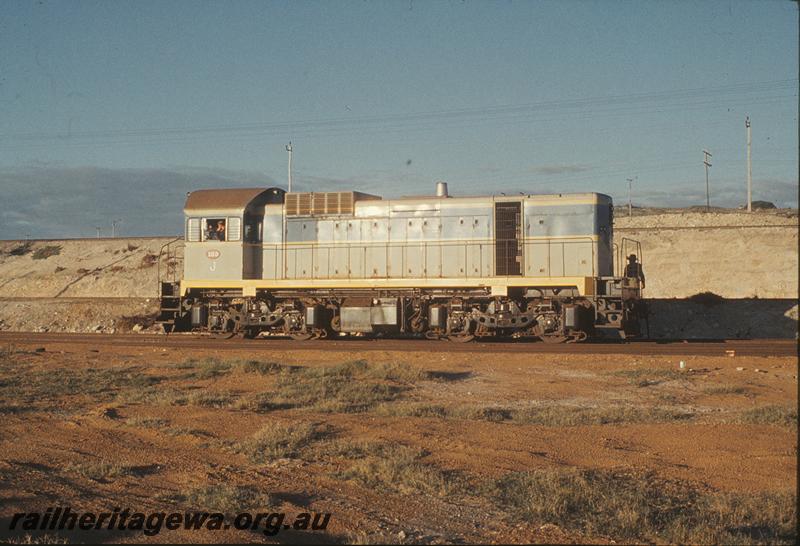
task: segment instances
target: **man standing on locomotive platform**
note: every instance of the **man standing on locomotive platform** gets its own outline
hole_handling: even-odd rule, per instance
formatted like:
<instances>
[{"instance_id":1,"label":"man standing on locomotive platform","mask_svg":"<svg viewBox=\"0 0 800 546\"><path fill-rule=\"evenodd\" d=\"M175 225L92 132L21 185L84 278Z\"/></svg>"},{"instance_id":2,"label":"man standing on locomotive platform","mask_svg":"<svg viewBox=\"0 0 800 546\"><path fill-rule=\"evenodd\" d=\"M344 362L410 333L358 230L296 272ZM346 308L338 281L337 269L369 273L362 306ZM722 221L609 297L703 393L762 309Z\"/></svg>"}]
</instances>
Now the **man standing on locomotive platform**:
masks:
<instances>
[{"instance_id":1,"label":"man standing on locomotive platform","mask_svg":"<svg viewBox=\"0 0 800 546\"><path fill-rule=\"evenodd\" d=\"M647 304L645 300L641 299L641 292L645 287L645 278L642 267L635 254L628 255L628 263L625 267L622 294L629 313L628 326L636 336L640 334L640 319L644 319L646 326L647 338L650 338L649 316L649 312ZM633 286L632 279L636 279L637 283Z\"/></svg>"},{"instance_id":2,"label":"man standing on locomotive platform","mask_svg":"<svg viewBox=\"0 0 800 546\"><path fill-rule=\"evenodd\" d=\"M638 262L637 257L634 253L628 256L628 263L625 269L625 277L630 278L635 278L639 280L641 290L645 288L645 278L642 267L642 264Z\"/></svg>"}]
</instances>

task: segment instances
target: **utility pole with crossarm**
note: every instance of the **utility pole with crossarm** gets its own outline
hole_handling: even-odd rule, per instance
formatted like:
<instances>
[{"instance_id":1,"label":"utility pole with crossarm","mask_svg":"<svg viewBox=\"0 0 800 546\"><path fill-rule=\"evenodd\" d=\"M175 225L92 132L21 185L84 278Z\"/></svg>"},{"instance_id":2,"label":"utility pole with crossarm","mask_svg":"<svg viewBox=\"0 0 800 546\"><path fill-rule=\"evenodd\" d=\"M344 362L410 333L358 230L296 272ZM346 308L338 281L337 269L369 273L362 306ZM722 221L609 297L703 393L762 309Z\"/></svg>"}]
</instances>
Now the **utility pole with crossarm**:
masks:
<instances>
[{"instance_id":1,"label":"utility pole with crossarm","mask_svg":"<svg viewBox=\"0 0 800 546\"><path fill-rule=\"evenodd\" d=\"M708 169L713 165L708 161L713 155L709 152L703 149L704 156L704 160L706 179L706 193L707 201L706 212L710 211L710 201L709 182Z\"/></svg>"}]
</instances>

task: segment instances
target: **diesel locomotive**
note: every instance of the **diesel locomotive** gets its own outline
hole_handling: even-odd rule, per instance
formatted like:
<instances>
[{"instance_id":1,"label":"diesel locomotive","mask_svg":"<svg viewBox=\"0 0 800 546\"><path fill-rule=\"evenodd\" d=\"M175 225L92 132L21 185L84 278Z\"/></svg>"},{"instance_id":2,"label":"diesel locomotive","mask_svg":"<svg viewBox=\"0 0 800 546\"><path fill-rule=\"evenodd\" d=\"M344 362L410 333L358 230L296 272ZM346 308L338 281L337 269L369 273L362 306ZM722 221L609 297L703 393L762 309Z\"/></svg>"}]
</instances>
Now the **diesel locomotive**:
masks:
<instances>
[{"instance_id":1,"label":"diesel locomotive","mask_svg":"<svg viewBox=\"0 0 800 546\"><path fill-rule=\"evenodd\" d=\"M621 268L622 258L641 250L635 240L613 241L613 205L610 196L596 193L451 197L445 183L437 183L436 195L390 199L354 191L287 193L279 188L213 189L189 192L184 206L183 271L181 278L160 278L161 311L159 321L169 331L199 331L238 334L248 337L281 335L300 340L347 335L411 335L462 341L490 337L531 337L550 342L569 342L604 336L623 337L639 335L644 310L640 275L625 274Z\"/></svg>"}]
</instances>

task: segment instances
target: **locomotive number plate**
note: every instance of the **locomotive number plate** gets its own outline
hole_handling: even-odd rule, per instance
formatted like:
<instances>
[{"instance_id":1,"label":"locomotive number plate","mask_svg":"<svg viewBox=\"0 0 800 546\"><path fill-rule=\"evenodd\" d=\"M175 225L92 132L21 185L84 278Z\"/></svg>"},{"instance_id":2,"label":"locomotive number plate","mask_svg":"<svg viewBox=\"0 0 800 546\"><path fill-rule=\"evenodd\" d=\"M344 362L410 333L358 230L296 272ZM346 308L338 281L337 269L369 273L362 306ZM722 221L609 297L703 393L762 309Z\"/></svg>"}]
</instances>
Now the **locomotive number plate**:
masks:
<instances>
[{"instance_id":1,"label":"locomotive number plate","mask_svg":"<svg viewBox=\"0 0 800 546\"><path fill-rule=\"evenodd\" d=\"M211 249L213 250L208 250L206 253L207 258L213 260L219 258L221 252L215 249Z\"/></svg>"}]
</instances>

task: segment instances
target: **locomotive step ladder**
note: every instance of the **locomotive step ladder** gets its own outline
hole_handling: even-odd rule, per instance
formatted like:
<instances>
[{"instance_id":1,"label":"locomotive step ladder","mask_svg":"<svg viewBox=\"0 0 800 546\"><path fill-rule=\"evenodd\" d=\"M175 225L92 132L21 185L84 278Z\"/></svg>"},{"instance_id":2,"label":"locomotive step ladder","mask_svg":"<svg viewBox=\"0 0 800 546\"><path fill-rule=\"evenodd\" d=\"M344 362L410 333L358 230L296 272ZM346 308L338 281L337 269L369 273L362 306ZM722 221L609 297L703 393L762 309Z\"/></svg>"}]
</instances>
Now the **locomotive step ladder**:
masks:
<instances>
[{"instance_id":1,"label":"locomotive step ladder","mask_svg":"<svg viewBox=\"0 0 800 546\"><path fill-rule=\"evenodd\" d=\"M159 255L157 276L158 277L159 313L155 323L161 324L166 332L171 332L181 318L182 312L182 299L180 293L180 284L178 270L183 258L183 238L177 238L164 244L161 248ZM165 264L164 270L161 269L162 258Z\"/></svg>"},{"instance_id":2,"label":"locomotive step ladder","mask_svg":"<svg viewBox=\"0 0 800 546\"><path fill-rule=\"evenodd\" d=\"M155 322L157 324L161 324L165 331L169 332L173 329L181 314L180 283L167 282L160 282L160 299L159 314Z\"/></svg>"}]
</instances>

